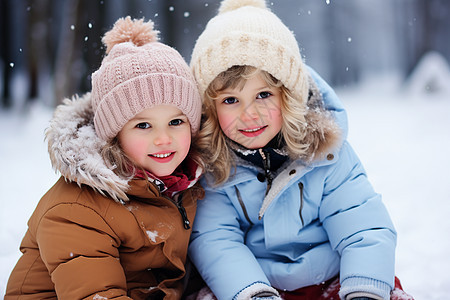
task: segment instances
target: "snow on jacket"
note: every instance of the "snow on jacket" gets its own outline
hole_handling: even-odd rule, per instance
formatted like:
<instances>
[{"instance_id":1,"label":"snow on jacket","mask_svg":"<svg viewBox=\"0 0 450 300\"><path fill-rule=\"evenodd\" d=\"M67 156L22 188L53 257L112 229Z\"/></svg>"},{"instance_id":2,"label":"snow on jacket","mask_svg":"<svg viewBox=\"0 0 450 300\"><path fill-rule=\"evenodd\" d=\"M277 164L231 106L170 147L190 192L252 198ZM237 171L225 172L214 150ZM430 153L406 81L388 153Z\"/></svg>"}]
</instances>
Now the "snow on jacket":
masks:
<instances>
[{"instance_id":1,"label":"snow on jacket","mask_svg":"<svg viewBox=\"0 0 450 300\"><path fill-rule=\"evenodd\" d=\"M43 196L28 223L28 229L20 247L23 253L9 279L5 299L180 299L181 295L190 230L184 228L182 214L178 211L183 206L190 221L194 220L197 199L202 197L204 192L198 184L183 193L177 202L161 195L156 185L147 180L121 178L108 169L99 153L102 142L97 138L93 126L90 93L80 98L68 100L56 110L47 135L52 165L63 175L50 190Z\"/></svg>"},{"instance_id":2,"label":"snow on jacket","mask_svg":"<svg viewBox=\"0 0 450 300\"><path fill-rule=\"evenodd\" d=\"M289 161L278 171L266 196L267 181L259 181L257 175L264 171L238 158L236 171L227 182L217 187L212 186L208 176L201 180L205 190L205 198L199 202L189 250L189 254L200 273L218 299L243 299L249 288L263 283L282 290L293 290L325 281L339 274L341 282L341 297L353 291L363 291L379 295L387 299L394 282L394 258L396 239L396 232L379 194L374 191L358 158L346 140L347 124L346 113L334 92L314 71L309 69L322 95L326 109L333 112L336 121L342 129L340 146L323 153L312 153L317 157L326 158L306 165L303 160ZM367 283L371 284L367 290L363 287Z\"/></svg>"}]
</instances>

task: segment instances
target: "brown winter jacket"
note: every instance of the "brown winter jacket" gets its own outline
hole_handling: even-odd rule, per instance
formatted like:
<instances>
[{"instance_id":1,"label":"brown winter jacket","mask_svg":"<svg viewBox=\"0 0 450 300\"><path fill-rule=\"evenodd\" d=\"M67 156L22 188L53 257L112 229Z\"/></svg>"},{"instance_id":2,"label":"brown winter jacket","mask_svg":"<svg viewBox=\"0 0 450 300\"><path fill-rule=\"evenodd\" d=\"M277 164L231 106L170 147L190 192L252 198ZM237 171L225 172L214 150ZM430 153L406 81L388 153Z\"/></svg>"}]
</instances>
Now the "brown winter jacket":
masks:
<instances>
[{"instance_id":1,"label":"brown winter jacket","mask_svg":"<svg viewBox=\"0 0 450 300\"><path fill-rule=\"evenodd\" d=\"M155 184L143 179L122 179L109 172L98 154L98 141L93 132L90 116L90 98L88 94L83 98L70 102L56 110L55 115L47 135L52 163L64 176L43 196L28 223L29 228L20 247L23 254L13 271L8 282L5 299L180 299L182 291L188 243L191 229L185 229L179 205L173 200L162 196ZM194 219L197 199L203 197L203 189L197 184L178 197L192 225Z\"/></svg>"}]
</instances>

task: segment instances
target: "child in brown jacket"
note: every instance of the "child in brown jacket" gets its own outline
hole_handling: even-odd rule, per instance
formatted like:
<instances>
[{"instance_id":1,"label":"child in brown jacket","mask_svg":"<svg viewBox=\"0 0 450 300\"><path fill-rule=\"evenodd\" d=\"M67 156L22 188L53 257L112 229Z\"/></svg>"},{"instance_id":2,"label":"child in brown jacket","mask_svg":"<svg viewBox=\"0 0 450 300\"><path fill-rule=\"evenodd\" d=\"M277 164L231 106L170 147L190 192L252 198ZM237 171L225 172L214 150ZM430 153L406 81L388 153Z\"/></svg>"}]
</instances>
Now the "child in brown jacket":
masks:
<instances>
[{"instance_id":1,"label":"child in brown jacket","mask_svg":"<svg viewBox=\"0 0 450 300\"><path fill-rule=\"evenodd\" d=\"M46 134L52 165L62 176L40 201L29 221L27 231L20 248L23 254L11 274L4 299L180 299L182 294L187 249L198 198L203 197L203 191L197 182L202 170L202 159L190 145L200 126L201 100L189 67L177 51L159 42L151 21L133 20L128 17L118 20L111 31L107 32L103 39L107 53L100 67L92 76L92 92L66 101L57 108Z\"/></svg>"}]
</instances>

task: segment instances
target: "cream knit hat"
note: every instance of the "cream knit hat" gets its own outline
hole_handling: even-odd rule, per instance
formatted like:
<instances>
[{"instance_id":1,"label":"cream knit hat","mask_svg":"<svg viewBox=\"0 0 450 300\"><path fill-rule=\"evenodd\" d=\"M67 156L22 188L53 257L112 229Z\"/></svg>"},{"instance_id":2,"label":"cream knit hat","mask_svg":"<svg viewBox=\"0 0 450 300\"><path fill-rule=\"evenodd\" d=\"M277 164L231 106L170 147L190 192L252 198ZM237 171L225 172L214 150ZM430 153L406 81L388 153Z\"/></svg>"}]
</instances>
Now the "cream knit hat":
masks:
<instances>
[{"instance_id":1,"label":"cream knit hat","mask_svg":"<svg viewBox=\"0 0 450 300\"><path fill-rule=\"evenodd\" d=\"M153 21L133 20L129 17L118 19L111 31L106 33L102 40L106 47L106 56L103 60L100 67L92 76L92 104L94 112L94 124L97 135L103 140L108 141L116 136L128 121L143 110L158 105L173 105L180 109L187 117L190 123L192 135L196 134L200 126L201 110L201 102L199 92L189 66L176 50L159 42L157 37L158 31L153 29Z\"/></svg>"},{"instance_id":2,"label":"cream knit hat","mask_svg":"<svg viewBox=\"0 0 450 300\"><path fill-rule=\"evenodd\" d=\"M297 42L292 32L284 25L280 19L267 8L264 0L224 0L221 4L218 14L209 21L205 29L198 39L193 51L190 64L198 84L202 96L209 84L222 72L235 65L249 65L266 71L279 80L293 93L295 97L306 103L308 92L308 81L307 71L302 60Z\"/></svg>"}]
</instances>

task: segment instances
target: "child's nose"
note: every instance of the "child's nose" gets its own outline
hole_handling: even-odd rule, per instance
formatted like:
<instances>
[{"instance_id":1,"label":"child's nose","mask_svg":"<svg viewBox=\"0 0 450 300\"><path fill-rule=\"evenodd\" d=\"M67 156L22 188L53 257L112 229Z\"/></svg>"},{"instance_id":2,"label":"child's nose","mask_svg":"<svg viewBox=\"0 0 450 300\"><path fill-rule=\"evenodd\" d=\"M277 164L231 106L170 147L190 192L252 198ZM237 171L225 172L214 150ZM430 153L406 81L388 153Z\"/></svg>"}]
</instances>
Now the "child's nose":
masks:
<instances>
[{"instance_id":1,"label":"child's nose","mask_svg":"<svg viewBox=\"0 0 450 300\"><path fill-rule=\"evenodd\" d=\"M167 131L168 130L158 130L155 137L154 142L155 145L159 145L170 144L172 140L171 136L170 135Z\"/></svg>"},{"instance_id":2,"label":"child's nose","mask_svg":"<svg viewBox=\"0 0 450 300\"><path fill-rule=\"evenodd\" d=\"M259 118L259 114L257 106L253 103L245 107L241 113L241 119L244 120L255 120Z\"/></svg>"}]
</instances>

